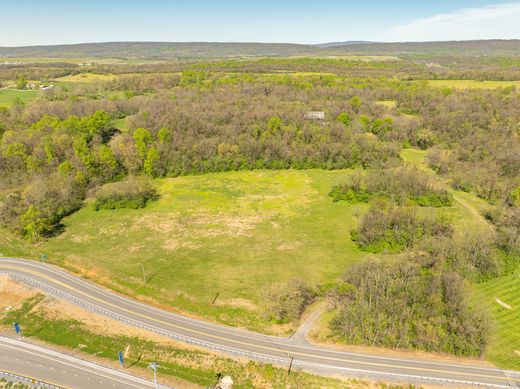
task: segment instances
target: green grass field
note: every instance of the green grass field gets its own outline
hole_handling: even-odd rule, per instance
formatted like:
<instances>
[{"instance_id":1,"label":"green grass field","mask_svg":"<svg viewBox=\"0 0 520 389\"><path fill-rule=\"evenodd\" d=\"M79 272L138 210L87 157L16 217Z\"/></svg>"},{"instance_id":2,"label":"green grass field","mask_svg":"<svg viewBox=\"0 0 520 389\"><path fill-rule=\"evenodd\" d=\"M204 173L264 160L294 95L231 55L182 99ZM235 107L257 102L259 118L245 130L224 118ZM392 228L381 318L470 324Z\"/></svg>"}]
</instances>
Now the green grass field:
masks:
<instances>
[{"instance_id":1,"label":"green grass field","mask_svg":"<svg viewBox=\"0 0 520 389\"><path fill-rule=\"evenodd\" d=\"M10 107L17 98L21 99L24 103L28 103L36 98L39 92L35 90L25 90L9 89L0 90L0 107Z\"/></svg>"},{"instance_id":2,"label":"green grass field","mask_svg":"<svg viewBox=\"0 0 520 389\"><path fill-rule=\"evenodd\" d=\"M477 298L479 303L488 306L494 317L496 326L490 347L487 352L486 356L489 361L500 367L520 370L520 272L518 268L515 273L510 275L492 280L475 286L475 298Z\"/></svg>"},{"instance_id":3,"label":"green grass field","mask_svg":"<svg viewBox=\"0 0 520 389\"><path fill-rule=\"evenodd\" d=\"M55 80L59 82L72 83L89 83L97 81L107 81L112 80L117 77L113 75L104 74L86 73L78 73L80 74L70 75L59 78Z\"/></svg>"},{"instance_id":4,"label":"green grass field","mask_svg":"<svg viewBox=\"0 0 520 389\"><path fill-rule=\"evenodd\" d=\"M306 55L303 56L299 55L289 56L285 58L311 58L332 59L336 59L350 61L375 62L398 61L401 59L397 56L381 55L355 55L313 55L312 56ZM264 57L269 59L272 57Z\"/></svg>"},{"instance_id":5,"label":"green grass field","mask_svg":"<svg viewBox=\"0 0 520 389\"><path fill-rule=\"evenodd\" d=\"M123 293L152 299L157 302L226 323L264 330L269 326L262 318L260 291L272 283L301 277L315 284L340 277L350 263L366 258L350 239L350 230L356 226L359 207L333 202L328 195L332 184L345 178L347 171L293 171L289 170L219 173L157 180L162 199L141 210L107 210L95 212L90 205L64 220L65 233L38 246L38 250L49 253L51 260ZM148 283L143 284L143 265ZM214 306L211 302L218 292L219 296Z\"/></svg>"},{"instance_id":6,"label":"green grass field","mask_svg":"<svg viewBox=\"0 0 520 389\"><path fill-rule=\"evenodd\" d=\"M503 88L513 86L520 88L520 81L489 81L467 80L428 80L427 83L431 86L445 88L468 89L490 89Z\"/></svg>"}]
</instances>

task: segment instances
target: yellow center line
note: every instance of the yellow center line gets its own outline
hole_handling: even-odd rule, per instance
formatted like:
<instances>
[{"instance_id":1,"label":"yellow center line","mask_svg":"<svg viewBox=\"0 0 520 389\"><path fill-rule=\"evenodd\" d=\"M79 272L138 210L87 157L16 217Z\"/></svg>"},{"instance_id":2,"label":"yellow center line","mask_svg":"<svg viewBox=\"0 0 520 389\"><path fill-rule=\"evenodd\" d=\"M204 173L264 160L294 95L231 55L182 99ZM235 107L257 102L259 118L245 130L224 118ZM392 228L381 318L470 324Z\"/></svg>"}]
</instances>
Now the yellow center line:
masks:
<instances>
[{"instance_id":1,"label":"yellow center line","mask_svg":"<svg viewBox=\"0 0 520 389\"><path fill-rule=\"evenodd\" d=\"M6 265L0 264L0 268L14 269L41 277L65 288L73 291L93 300L97 301L105 305L110 306L118 310L156 322L167 326L172 327L203 336L256 348L272 351L280 352L280 349L244 342L206 333L201 331L188 328L171 323L133 311L127 309L105 301L99 298L90 295L66 284L54 278L45 275L41 273L28 270L22 267ZM404 366L380 363L372 362L366 362L304 353L292 351L285 351L293 356L300 356L325 360L341 362L346 362L361 365L367 365L381 367L412 370L434 373L443 373L453 375L462 375L470 377L487 378L498 380L520 382L520 378L512 378L482 374L471 373L467 372L459 372L437 369ZM460 366L462 369L466 366Z\"/></svg>"}]
</instances>

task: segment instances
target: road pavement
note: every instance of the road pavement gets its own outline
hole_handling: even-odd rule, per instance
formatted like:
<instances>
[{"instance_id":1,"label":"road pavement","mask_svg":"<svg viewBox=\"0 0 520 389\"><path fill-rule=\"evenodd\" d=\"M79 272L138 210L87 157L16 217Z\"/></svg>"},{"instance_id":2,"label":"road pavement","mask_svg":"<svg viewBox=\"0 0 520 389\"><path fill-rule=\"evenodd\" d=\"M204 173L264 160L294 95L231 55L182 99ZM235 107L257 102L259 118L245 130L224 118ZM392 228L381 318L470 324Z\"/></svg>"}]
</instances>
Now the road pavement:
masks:
<instances>
[{"instance_id":1,"label":"road pavement","mask_svg":"<svg viewBox=\"0 0 520 389\"><path fill-rule=\"evenodd\" d=\"M508 388L513 387L520 388L520 372L448 363L429 362L422 360L395 358L366 354L342 352L323 346L301 344L290 339L268 336L239 329L197 320L149 306L100 287L90 282L77 277L57 267L39 262L13 258L0 258L0 274L6 274L15 279L29 284L58 297L63 298L77 305L128 324L149 330L180 341L231 355L288 367L292 358L292 367L315 373L363 377L377 379L436 384L477 385Z\"/></svg>"},{"instance_id":2,"label":"road pavement","mask_svg":"<svg viewBox=\"0 0 520 389\"><path fill-rule=\"evenodd\" d=\"M32 384L39 387L87 389L130 389L155 388L154 383L128 374L77 358L54 351L40 346L17 340L0 336L0 377L9 377L14 380Z\"/></svg>"}]
</instances>

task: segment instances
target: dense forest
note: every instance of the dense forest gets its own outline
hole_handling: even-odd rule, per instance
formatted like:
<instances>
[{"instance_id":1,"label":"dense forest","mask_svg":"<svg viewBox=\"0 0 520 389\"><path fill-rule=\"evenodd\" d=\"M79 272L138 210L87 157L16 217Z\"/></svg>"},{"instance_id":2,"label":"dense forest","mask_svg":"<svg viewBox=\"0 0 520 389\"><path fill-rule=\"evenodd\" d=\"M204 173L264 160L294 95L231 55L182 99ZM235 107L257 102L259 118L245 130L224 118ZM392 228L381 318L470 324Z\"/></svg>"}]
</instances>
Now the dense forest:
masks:
<instances>
[{"instance_id":1,"label":"dense forest","mask_svg":"<svg viewBox=\"0 0 520 389\"><path fill-rule=\"evenodd\" d=\"M22 77L56 85L40 92L37 99L29 103L19 100L0 110L0 225L34 242L57 235L62 230L61 219L83 207L86 197L93 197L95 209L140 208L157 198L150 179L222 171L261 169L354 169L349 182L337 182L330 190L331 202L369 204L350 236L362 250L373 253L404 253L406 258L392 263L365 263L348 269L341 281L317 290L299 281L265 292L268 316L278 322L294 321L318 294L332 298L337 314L330 324L334 333L348 342L449 352L461 355L482 355L491 329L489 317L467 299L467 282L481 282L510 272L518 266L520 251L520 92L514 85L495 89L435 87L417 79L453 78L520 79L517 62L502 66L502 58L482 68L443 68L435 70L415 61L368 61L293 59L167 63L80 66L68 63L10 64L0 68L0 78L7 86ZM449 191L439 187L422 171L405 164L398 153L405 148L428 150L428 166L455 189L475 193L489 204L491 210L484 215L497 231L455 240L452 222L442 211L453 203ZM60 76L80 75L87 70L112 76L108 79L74 83L59 82ZM324 111L325 119L309 119L308 111Z\"/></svg>"}]
</instances>

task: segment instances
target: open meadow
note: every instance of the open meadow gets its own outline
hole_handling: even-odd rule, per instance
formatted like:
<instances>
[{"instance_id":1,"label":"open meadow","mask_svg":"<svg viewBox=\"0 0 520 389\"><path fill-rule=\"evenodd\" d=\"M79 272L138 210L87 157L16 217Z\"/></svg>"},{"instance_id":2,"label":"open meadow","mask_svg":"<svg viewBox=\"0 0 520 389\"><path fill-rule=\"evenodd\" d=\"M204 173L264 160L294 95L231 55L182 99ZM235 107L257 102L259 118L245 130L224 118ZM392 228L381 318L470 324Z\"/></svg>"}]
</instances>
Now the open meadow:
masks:
<instances>
[{"instance_id":1,"label":"open meadow","mask_svg":"<svg viewBox=\"0 0 520 389\"><path fill-rule=\"evenodd\" d=\"M78 74L70 75L59 78L55 80L59 82L70 83L89 83L99 81L107 81L114 80L116 77L113 75L102 74L88 73L80 73Z\"/></svg>"},{"instance_id":2,"label":"open meadow","mask_svg":"<svg viewBox=\"0 0 520 389\"><path fill-rule=\"evenodd\" d=\"M468 89L493 89L513 87L516 88L520 88L520 81L508 81L470 80L428 80L427 83L434 87L445 88Z\"/></svg>"},{"instance_id":3,"label":"open meadow","mask_svg":"<svg viewBox=\"0 0 520 389\"><path fill-rule=\"evenodd\" d=\"M24 103L28 103L36 98L39 92L35 90L26 90L8 89L4 89L0 91L0 107L9 107L18 99Z\"/></svg>"},{"instance_id":4,"label":"open meadow","mask_svg":"<svg viewBox=\"0 0 520 389\"><path fill-rule=\"evenodd\" d=\"M261 315L261 293L269 284L301 277L315 285L340 277L348 265L365 257L350 238L350 229L354 228L361 206L347 206L333 202L328 195L332 184L346 175L347 171L310 171L264 171L217 173L158 180L157 185L161 198L140 210L125 209L95 211L90 205L64 220L65 233L40 245L37 250L48 253L52 261L122 292L226 323L259 329L266 324ZM143 266L147 283L143 284Z\"/></svg>"}]
</instances>

